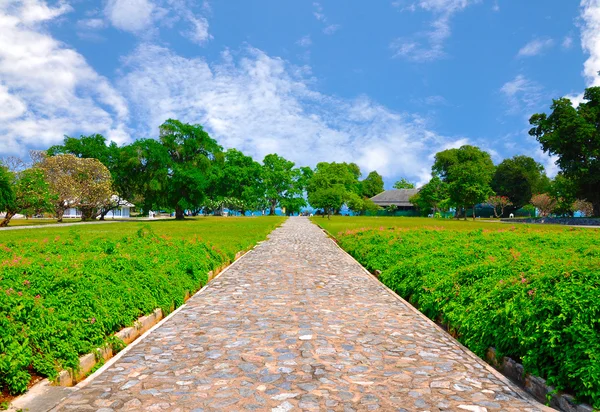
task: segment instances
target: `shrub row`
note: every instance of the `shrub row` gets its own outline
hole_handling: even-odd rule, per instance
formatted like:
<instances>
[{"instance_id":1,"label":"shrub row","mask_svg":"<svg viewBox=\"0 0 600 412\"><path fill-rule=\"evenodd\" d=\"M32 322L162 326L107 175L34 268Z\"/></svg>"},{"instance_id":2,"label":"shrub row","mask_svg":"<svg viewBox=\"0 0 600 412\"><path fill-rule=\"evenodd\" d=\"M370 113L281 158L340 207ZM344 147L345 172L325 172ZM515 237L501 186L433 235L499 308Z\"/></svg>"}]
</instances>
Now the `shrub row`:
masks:
<instances>
[{"instance_id":1,"label":"shrub row","mask_svg":"<svg viewBox=\"0 0 600 412\"><path fill-rule=\"evenodd\" d=\"M0 388L16 395L26 390L32 374L54 378L61 369L78 367L78 357L106 344L117 344L110 336L159 306L166 314L183 303L186 292L194 293L207 282L207 273L230 259L206 242L194 238L177 240L157 235L146 227L133 234L115 239L96 239L87 240L74 231L63 238L7 241L0 246Z\"/></svg>"},{"instance_id":2,"label":"shrub row","mask_svg":"<svg viewBox=\"0 0 600 412\"><path fill-rule=\"evenodd\" d=\"M370 270L382 270L381 281L432 319L445 325L465 345L483 358L488 347L495 347L499 355L506 355L522 362L527 372L547 379L548 383L558 389L573 392L579 400L591 402L595 408L600 408L600 231L579 229L550 232L540 232L525 228L512 228L508 230L480 230L465 232L442 229L381 229L348 230L337 235L340 245Z\"/></svg>"}]
</instances>

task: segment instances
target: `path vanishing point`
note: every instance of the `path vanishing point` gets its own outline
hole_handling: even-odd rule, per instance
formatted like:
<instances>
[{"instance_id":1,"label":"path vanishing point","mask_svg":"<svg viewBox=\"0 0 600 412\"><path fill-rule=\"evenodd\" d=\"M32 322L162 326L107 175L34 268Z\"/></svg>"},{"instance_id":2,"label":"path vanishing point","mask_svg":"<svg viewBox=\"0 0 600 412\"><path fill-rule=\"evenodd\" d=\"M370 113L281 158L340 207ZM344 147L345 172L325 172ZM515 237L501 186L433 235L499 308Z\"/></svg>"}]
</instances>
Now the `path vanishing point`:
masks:
<instances>
[{"instance_id":1,"label":"path vanishing point","mask_svg":"<svg viewBox=\"0 0 600 412\"><path fill-rule=\"evenodd\" d=\"M282 412L295 410L348 411L540 411L548 409L535 401L382 285L306 218L290 218L265 241L238 261L201 292L192 297L183 308L142 339L128 348L104 370L86 381L55 407L53 411L242 411L269 411Z\"/></svg>"}]
</instances>

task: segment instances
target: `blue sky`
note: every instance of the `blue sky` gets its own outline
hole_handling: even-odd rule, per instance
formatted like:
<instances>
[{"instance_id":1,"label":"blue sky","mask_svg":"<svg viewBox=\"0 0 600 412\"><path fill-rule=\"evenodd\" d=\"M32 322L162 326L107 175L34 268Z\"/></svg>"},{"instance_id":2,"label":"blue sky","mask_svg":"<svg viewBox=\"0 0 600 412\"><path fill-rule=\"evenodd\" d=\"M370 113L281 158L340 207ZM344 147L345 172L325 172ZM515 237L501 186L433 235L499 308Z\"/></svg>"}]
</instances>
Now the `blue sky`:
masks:
<instances>
[{"instance_id":1,"label":"blue sky","mask_svg":"<svg viewBox=\"0 0 600 412\"><path fill-rule=\"evenodd\" d=\"M489 150L496 163L515 154L528 154L544 164L551 175L557 171L552 161L527 134L529 115L548 110L552 97L571 96L577 103L585 86L600 85L600 0L565 1L561 0L470 0L292 1L87 0L0 0L0 155L25 155L28 149L42 149L62 141L63 135L100 133L122 144L141 137L156 137L158 125L170 117L201 124L226 148L235 147L259 159L274 151L302 165L314 166L318 161L352 161L358 163L365 175L373 168L383 174L387 185L402 176L421 183L426 182L435 152L468 143Z\"/></svg>"}]
</instances>

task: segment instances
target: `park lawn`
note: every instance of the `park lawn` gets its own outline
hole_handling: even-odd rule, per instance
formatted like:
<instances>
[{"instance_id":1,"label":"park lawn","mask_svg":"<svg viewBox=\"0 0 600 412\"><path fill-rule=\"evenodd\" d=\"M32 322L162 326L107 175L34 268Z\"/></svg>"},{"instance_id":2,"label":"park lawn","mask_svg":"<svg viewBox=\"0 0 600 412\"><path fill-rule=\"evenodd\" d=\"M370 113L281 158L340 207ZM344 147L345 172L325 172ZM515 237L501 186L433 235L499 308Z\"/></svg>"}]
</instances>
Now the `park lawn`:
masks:
<instances>
[{"instance_id":1,"label":"park lawn","mask_svg":"<svg viewBox=\"0 0 600 412\"><path fill-rule=\"evenodd\" d=\"M526 372L544 378L558 390L564 390L600 409L600 229L544 225L505 224L410 218L336 217L330 219L312 218L334 236L338 244L370 271L380 271L379 280L412 304L431 319L443 325L463 343L478 355L484 357L489 347L494 347L499 356L509 356L523 363Z\"/></svg>"},{"instance_id":2,"label":"park lawn","mask_svg":"<svg viewBox=\"0 0 600 412\"><path fill-rule=\"evenodd\" d=\"M284 217L198 217L179 221L175 220L113 223L0 231L0 392L18 394L26 390L33 376L55 378L61 369L78 367L78 357L106 344L119 345L111 336L124 327L132 325L135 320L159 307L166 313L183 304L186 293L194 293L207 283L207 273L233 260L236 252L249 249L284 221Z\"/></svg>"},{"instance_id":3,"label":"park lawn","mask_svg":"<svg viewBox=\"0 0 600 412\"><path fill-rule=\"evenodd\" d=\"M58 224L57 220L52 218L42 218L20 219L16 219L12 218L8 226L8 227L25 226L43 225L48 224ZM63 223L73 223L80 222L80 219L65 219Z\"/></svg>"},{"instance_id":4,"label":"park lawn","mask_svg":"<svg viewBox=\"0 0 600 412\"><path fill-rule=\"evenodd\" d=\"M353 216L332 216L330 220L319 216L311 218L312 221L326 230L333 236L342 231L369 228L403 228L407 229L430 228L443 228L460 231L469 231L479 229L489 230L494 229L507 229L511 227L518 227L529 230L540 231L560 231L565 230L565 225L527 224L517 223L513 224L509 223L503 223L489 219L478 219L474 221L471 218L466 221L453 219L439 219L420 217L389 217L385 216L375 217Z\"/></svg>"}]
</instances>

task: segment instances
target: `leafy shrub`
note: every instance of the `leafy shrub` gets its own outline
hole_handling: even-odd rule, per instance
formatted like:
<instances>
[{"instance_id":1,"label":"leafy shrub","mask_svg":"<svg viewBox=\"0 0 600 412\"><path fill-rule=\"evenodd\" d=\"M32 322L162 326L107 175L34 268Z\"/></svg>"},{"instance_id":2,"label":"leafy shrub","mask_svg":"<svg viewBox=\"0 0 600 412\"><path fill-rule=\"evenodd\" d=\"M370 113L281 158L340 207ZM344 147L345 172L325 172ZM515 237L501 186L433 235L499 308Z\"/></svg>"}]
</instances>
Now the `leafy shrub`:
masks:
<instances>
[{"instance_id":1,"label":"leafy shrub","mask_svg":"<svg viewBox=\"0 0 600 412\"><path fill-rule=\"evenodd\" d=\"M499 353L520 360L527 372L546 378L549 384L560 390L572 391L579 399L591 402L596 408L600 408L600 232L582 229L566 229L561 231L543 232L527 229L458 231L442 229L381 229L349 230L338 235L339 244L370 270L382 269L381 281L409 301L430 318L444 324L464 344L480 356L484 356L488 347L495 347Z\"/></svg>"},{"instance_id":2,"label":"leafy shrub","mask_svg":"<svg viewBox=\"0 0 600 412\"><path fill-rule=\"evenodd\" d=\"M183 303L186 292L194 293L207 282L207 273L228 261L230 252L224 253L196 237L185 239L172 239L156 234L148 226L122 237L86 239L77 232L69 232L62 238L58 236L53 239L23 239L9 240L0 245L0 388L15 394L25 391L33 373L52 378L63 368L77 368L79 356L114 341L111 335L158 307L167 313ZM263 237L278 221L274 222L251 234L236 239L241 249L250 246L256 237Z\"/></svg>"}]
</instances>

